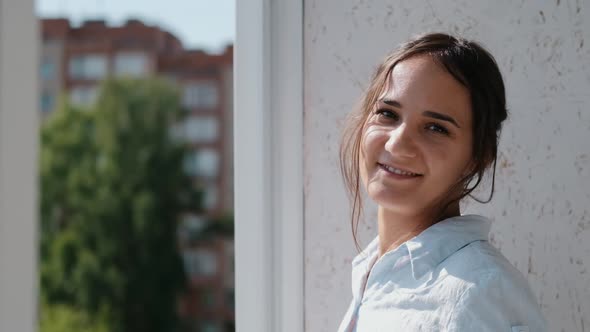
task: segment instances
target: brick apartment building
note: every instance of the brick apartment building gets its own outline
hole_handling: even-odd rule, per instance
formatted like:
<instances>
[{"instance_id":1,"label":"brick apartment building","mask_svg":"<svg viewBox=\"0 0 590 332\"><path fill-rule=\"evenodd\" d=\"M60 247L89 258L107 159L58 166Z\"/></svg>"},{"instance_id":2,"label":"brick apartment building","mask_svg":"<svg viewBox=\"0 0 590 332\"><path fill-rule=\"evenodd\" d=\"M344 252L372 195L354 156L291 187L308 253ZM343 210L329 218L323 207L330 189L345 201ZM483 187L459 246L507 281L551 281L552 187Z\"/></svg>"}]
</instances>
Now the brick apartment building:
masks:
<instances>
[{"instance_id":1,"label":"brick apartment building","mask_svg":"<svg viewBox=\"0 0 590 332\"><path fill-rule=\"evenodd\" d=\"M182 102L187 111L185 119L173 131L178 137L187 141L191 147L191 153L184 163L185 171L205 189L204 202L205 213L201 215L185 214L180 222L178 229L179 247L182 253L187 273L191 281L188 294L179 301L179 312L190 321L192 316L199 325L193 329L201 331L222 331L225 324L234 320L233 299L233 241L228 239L212 239L207 242L192 240L207 220L219 217L233 210L232 79L233 48L229 46L220 54L208 54L199 50L186 50L174 35L157 27L146 25L138 20L128 20L124 25L116 27L107 26L104 21L87 21L78 27L73 27L67 19L43 19L40 71L41 93L40 100L43 117L51 113L62 96L68 96L72 103L90 106L97 97L100 81L106 77L126 76L139 77L159 75L176 84L182 96Z\"/></svg>"}]
</instances>

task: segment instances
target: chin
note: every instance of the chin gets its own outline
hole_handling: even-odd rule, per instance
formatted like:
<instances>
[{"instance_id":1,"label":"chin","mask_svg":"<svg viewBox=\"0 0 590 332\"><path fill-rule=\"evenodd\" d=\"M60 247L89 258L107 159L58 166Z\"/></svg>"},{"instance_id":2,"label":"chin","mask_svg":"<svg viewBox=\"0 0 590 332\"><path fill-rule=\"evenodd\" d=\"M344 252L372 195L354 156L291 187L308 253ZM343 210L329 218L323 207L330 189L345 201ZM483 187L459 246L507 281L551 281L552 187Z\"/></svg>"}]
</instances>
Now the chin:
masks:
<instances>
[{"instance_id":1,"label":"chin","mask_svg":"<svg viewBox=\"0 0 590 332\"><path fill-rule=\"evenodd\" d=\"M417 206L411 206L387 205L383 205L379 204L379 209L387 216L391 217L395 216L396 217L401 218L407 221L411 221L416 222L418 217L422 216L421 211L425 210Z\"/></svg>"},{"instance_id":2,"label":"chin","mask_svg":"<svg viewBox=\"0 0 590 332\"><path fill-rule=\"evenodd\" d=\"M393 192L390 190L370 190L368 194L369 198L382 208L396 213L411 215L415 213L421 209L414 205L418 198L411 198L417 196Z\"/></svg>"}]
</instances>

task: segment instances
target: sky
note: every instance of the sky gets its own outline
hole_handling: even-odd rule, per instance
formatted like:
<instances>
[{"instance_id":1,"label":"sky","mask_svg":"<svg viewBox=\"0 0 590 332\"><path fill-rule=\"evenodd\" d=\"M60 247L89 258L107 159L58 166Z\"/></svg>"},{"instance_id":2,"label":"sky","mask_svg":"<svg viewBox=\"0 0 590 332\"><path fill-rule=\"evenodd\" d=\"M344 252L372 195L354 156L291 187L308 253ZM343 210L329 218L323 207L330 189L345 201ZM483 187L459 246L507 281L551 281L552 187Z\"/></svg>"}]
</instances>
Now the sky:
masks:
<instances>
[{"instance_id":1,"label":"sky","mask_svg":"<svg viewBox=\"0 0 590 332\"><path fill-rule=\"evenodd\" d=\"M194 49L203 49L214 53L222 51L224 47L234 41L235 33L235 0L36 0L36 12L39 17L48 18L62 17L69 18L72 24L77 25L87 19L104 19L109 25L121 25L129 18L137 18L150 25L156 25L172 33L181 40L185 48Z\"/></svg>"}]
</instances>

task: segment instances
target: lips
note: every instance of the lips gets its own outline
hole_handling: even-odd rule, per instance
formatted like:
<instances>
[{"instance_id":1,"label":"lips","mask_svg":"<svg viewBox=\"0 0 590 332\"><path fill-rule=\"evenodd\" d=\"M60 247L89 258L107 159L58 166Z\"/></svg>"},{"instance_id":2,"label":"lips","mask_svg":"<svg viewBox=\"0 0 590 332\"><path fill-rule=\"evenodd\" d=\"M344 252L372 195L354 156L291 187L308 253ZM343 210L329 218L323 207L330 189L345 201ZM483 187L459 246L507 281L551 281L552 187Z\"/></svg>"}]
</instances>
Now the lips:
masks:
<instances>
[{"instance_id":1,"label":"lips","mask_svg":"<svg viewBox=\"0 0 590 332\"><path fill-rule=\"evenodd\" d=\"M389 165L378 163L379 167L390 173L392 173L396 175L408 177L415 177L422 176L422 174L416 173L406 169Z\"/></svg>"}]
</instances>

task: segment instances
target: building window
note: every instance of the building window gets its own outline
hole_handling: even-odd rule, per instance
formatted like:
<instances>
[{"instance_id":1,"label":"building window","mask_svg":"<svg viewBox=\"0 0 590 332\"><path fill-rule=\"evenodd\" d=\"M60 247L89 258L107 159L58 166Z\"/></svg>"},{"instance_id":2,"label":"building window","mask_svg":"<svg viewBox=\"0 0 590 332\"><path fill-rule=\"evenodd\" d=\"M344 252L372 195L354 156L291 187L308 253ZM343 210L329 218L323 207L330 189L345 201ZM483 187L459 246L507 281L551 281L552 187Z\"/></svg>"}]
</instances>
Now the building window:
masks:
<instances>
[{"instance_id":1,"label":"building window","mask_svg":"<svg viewBox=\"0 0 590 332\"><path fill-rule=\"evenodd\" d=\"M210 249L189 249L191 250L186 250L182 253L185 269L188 275L192 277L211 277L217 275L218 264L216 255L214 251Z\"/></svg>"},{"instance_id":2,"label":"building window","mask_svg":"<svg viewBox=\"0 0 590 332\"><path fill-rule=\"evenodd\" d=\"M178 87L179 85L179 80L175 73L158 73L159 77L171 85L175 87Z\"/></svg>"},{"instance_id":3,"label":"building window","mask_svg":"<svg viewBox=\"0 0 590 332\"><path fill-rule=\"evenodd\" d=\"M41 78L44 80L50 80L54 79L55 75L56 67L54 62L49 59L45 58L42 60L41 67Z\"/></svg>"},{"instance_id":4,"label":"building window","mask_svg":"<svg viewBox=\"0 0 590 332\"><path fill-rule=\"evenodd\" d=\"M149 63L147 54L138 52L122 52L115 55L114 60L114 71L116 75L121 76L128 76L139 77L146 76L149 71Z\"/></svg>"},{"instance_id":5,"label":"building window","mask_svg":"<svg viewBox=\"0 0 590 332\"><path fill-rule=\"evenodd\" d=\"M192 82L184 85L183 98L183 105L188 108L196 108L209 109L217 107L218 103L218 91L216 83L212 81L202 81L200 82Z\"/></svg>"},{"instance_id":6,"label":"building window","mask_svg":"<svg viewBox=\"0 0 590 332\"><path fill-rule=\"evenodd\" d=\"M197 164L198 174L207 177L216 177L219 172L219 154L217 150L211 149L203 149L199 151L197 158Z\"/></svg>"},{"instance_id":7,"label":"building window","mask_svg":"<svg viewBox=\"0 0 590 332\"><path fill-rule=\"evenodd\" d=\"M197 156L196 152L192 152L192 153L187 154L184 159L183 166L185 173L191 176L196 176L198 175L197 170Z\"/></svg>"},{"instance_id":8,"label":"building window","mask_svg":"<svg viewBox=\"0 0 590 332\"><path fill-rule=\"evenodd\" d=\"M233 240L225 239L224 244L225 266L226 269L224 275L225 275L224 280L224 286L228 289L233 289L235 286L235 269L234 248L234 244Z\"/></svg>"},{"instance_id":9,"label":"building window","mask_svg":"<svg viewBox=\"0 0 590 332\"><path fill-rule=\"evenodd\" d=\"M211 116L207 117L202 117L192 116L185 119L185 139L190 142L197 143L202 143L215 141L218 137L218 121L215 117Z\"/></svg>"},{"instance_id":10,"label":"building window","mask_svg":"<svg viewBox=\"0 0 590 332\"><path fill-rule=\"evenodd\" d=\"M206 187L205 192L203 203L204 208L207 209L211 209L215 208L218 202L218 197L219 195L217 186L213 185L210 185Z\"/></svg>"},{"instance_id":11,"label":"building window","mask_svg":"<svg viewBox=\"0 0 590 332\"><path fill-rule=\"evenodd\" d=\"M41 110L43 113L47 113L51 111L53 109L54 105L54 97L51 93L47 92L43 92L41 98Z\"/></svg>"},{"instance_id":12,"label":"building window","mask_svg":"<svg viewBox=\"0 0 590 332\"><path fill-rule=\"evenodd\" d=\"M185 214L182 219L180 225L177 230L177 234L179 242L183 245L188 245L194 241L200 234L206 225L206 220L200 216L192 214Z\"/></svg>"},{"instance_id":13,"label":"building window","mask_svg":"<svg viewBox=\"0 0 590 332\"><path fill-rule=\"evenodd\" d=\"M221 326L219 323L210 321L205 321L200 324L201 325L199 331L206 332L221 332L222 330Z\"/></svg>"},{"instance_id":14,"label":"building window","mask_svg":"<svg viewBox=\"0 0 590 332\"><path fill-rule=\"evenodd\" d=\"M201 294L201 303L204 307L209 308L213 308L217 307L217 298L215 290L211 289L204 289Z\"/></svg>"},{"instance_id":15,"label":"building window","mask_svg":"<svg viewBox=\"0 0 590 332\"><path fill-rule=\"evenodd\" d=\"M181 143L184 141L185 123L183 122L174 122L169 126L168 131L169 139L176 143Z\"/></svg>"},{"instance_id":16,"label":"building window","mask_svg":"<svg viewBox=\"0 0 590 332\"><path fill-rule=\"evenodd\" d=\"M70 101L74 104L82 106L89 106L93 104L96 100L98 95L98 90L97 86L76 86L71 89L70 94Z\"/></svg>"},{"instance_id":17,"label":"building window","mask_svg":"<svg viewBox=\"0 0 590 332\"><path fill-rule=\"evenodd\" d=\"M234 308L235 306L235 290L233 289L226 289L224 292L224 298L227 307Z\"/></svg>"},{"instance_id":18,"label":"building window","mask_svg":"<svg viewBox=\"0 0 590 332\"><path fill-rule=\"evenodd\" d=\"M76 79L100 79L104 78L107 74L108 68L107 62L107 58L105 55L97 54L88 54L86 55L81 55L73 56L69 61L69 74L71 78Z\"/></svg>"},{"instance_id":19,"label":"building window","mask_svg":"<svg viewBox=\"0 0 590 332\"><path fill-rule=\"evenodd\" d=\"M193 176L200 176L209 178L213 178L218 176L219 170L219 153L214 149L202 149L198 151L190 153L185 157L184 164L184 169L187 174Z\"/></svg>"}]
</instances>

